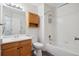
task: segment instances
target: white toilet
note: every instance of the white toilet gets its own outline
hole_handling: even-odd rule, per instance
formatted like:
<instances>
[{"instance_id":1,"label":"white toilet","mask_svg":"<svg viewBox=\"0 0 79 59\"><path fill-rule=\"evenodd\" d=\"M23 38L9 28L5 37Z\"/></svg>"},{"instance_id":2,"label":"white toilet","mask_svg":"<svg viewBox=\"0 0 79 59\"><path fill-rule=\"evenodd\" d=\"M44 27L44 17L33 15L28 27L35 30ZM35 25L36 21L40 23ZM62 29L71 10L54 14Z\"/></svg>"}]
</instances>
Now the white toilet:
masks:
<instances>
[{"instance_id":1,"label":"white toilet","mask_svg":"<svg viewBox=\"0 0 79 59\"><path fill-rule=\"evenodd\" d=\"M33 45L35 49L34 51L37 56L42 56L42 52L43 44L38 42L34 42L36 43L33 43Z\"/></svg>"}]
</instances>

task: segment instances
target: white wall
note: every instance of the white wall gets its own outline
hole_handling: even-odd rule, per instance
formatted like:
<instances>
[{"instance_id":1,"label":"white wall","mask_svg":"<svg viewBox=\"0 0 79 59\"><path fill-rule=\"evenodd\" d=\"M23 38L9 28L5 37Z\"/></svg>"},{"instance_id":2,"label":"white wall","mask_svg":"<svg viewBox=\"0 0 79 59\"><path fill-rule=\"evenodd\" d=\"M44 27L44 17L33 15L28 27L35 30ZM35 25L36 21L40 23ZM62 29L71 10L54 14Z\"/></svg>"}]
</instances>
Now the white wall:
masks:
<instances>
[{"instance_id":1,"label":"white wall","mask_svg":"<svg viewBox=\"0 0 79 59\"><path fill-rule=\"evenodd\" d=\"M39 34L39 41L43 43L45 42L44 39L44 4L41 3L38 9L38 13L40 17L40 21Z\"/></svg>"},{"instance_id":2,"label":"white wall","mask_svg":"<svg viewBox=\"0 0 79 59\"><path fill-rule=\"evenodd\" d=\"M26 33L27 35L31 35L33 38L33 40L31 41L36 42L38 38L38 36L39 28L32 28L28 27L28 23L26 26ZM38 14L38 6L36 6L32 4L28 3L30 4L26 3L27 4L18 4L21 5L26 13L28 15L28 12L33 12L37 14ZM28 20L28 18L25 19ZM27 16L27 17L28 17L28 16Z\"/></svg>"},{"instance_id":3,"label":"white wall","mask_svg":"<svg viewBox=\"0 0 79 59\"><path fill-rule=\"evenodd\" d=\"M2 23L1 16L1 5L0 8L0 25ZM0 26L0 36L2 33L2 26Z\"/></svg>"},{"instance_id":4,"label":"white wall","mask_svg":"<svg viewBox=\"0 0 79 59\"><path fill-rule=\"evenodd\" d=\"M58 45L62 47L62 48L65 47L69 50L79 54L79 40L74 40L75 37L78 37L79 39L79 25L78 27L79 23L79 4L68 4L62 7L58 8L57 9L57 41Z\"/></svg>"},{"instance_id":5,"label":"white wall","mask_svg":"<svg viewBox=\"0 0 79 59\"><path fill-rule=\"evenodd\" d=\"M1 16L1 5L0 8L0 25L2 23ZM2 34L2 26L0 26L0 37ZM0 57L1 55L1 41L0 43Z\"/></svg>"},{"instance_id":6,"label":"white wall","mask_svg":"<svg viewBox=\"0 0 79 59\"><path fill-rule=\"evenodd\" d=\"M47 44L49 42L53 44L56 44L56 8L55 7L51 7L46 4L44 4L44 14L45 26L44 24L45 28L44 26L45 30L44 28L45 33L44 34L46 35L44 35L46 43ZM47 22L51 19L50 18L52 19L51 23ZM51 40L49 40L49 35L51 35ZM51 16L50 17L50 15L51 15Z\"/></svg>"}]
</instances>

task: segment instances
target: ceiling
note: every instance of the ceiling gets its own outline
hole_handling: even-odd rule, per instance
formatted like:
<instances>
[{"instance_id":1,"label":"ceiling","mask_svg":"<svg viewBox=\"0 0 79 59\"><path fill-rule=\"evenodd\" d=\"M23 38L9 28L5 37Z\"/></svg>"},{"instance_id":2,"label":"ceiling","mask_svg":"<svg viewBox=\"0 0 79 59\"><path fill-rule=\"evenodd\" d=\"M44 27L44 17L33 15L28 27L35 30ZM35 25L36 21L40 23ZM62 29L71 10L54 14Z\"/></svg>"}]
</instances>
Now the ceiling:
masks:
<instances>
[{"instance_id":1,"label":"ceiling","mask_svg":"<svg viewBox=\"0 0 79 59\"><path fill-rule=\"evenodd\" d=\"M62 6L68 3L44 3L47 5L51 7L56 7L57 8ZM28 5L36 6L37 7L41 5L43 3L22 3L21 5L25 6Z\"/></svg>"},{"instance_id":2,"label":"ceiling","mask_svg":"<svg viewBox=\"0 0 79 59\"><path fill-rule=\"evenodd\" d=\"M65 5L66 4L68 3L44 3L51 7L56 7L57 8ZM38 6L42 5L40 4L42 3L31 3L31 5Z\"/></svg>"},{"instance_id":3,"label":"ceiling","mask_svg":"<svg viewBox=\"0 0 79 59\"><path fill-rule=\"evenodd\" d=\"M48 6L52 7L56 7L57 8L67 3L46 3Z\"/></svg>"},{"instance_id":4,"label":"ceiling","mask_svg":"<svg viewBox=\"0 0 79 59\"><path fill-rule=\"evenodd\" d=\"M50 6L51 7L59 7L67 3L44 3ZM40 3L29 3L32 5L36 6L40 6L42 4Z\"/></svg>"}]
</instances>

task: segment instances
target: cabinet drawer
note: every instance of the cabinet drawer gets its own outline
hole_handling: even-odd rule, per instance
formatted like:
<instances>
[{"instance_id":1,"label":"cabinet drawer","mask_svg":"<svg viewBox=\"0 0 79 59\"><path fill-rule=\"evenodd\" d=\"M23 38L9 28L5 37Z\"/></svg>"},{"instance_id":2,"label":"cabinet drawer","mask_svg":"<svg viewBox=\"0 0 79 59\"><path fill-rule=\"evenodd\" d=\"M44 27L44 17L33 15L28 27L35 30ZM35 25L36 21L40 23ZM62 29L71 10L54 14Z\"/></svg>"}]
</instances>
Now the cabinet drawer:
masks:
<instances>
[{"instance_id":1,"label":"cabinet drawer","mask_svg":"<svg viewBox=\"0 0 79 59\"><path fill-rule=\"evenodd\" d=\"M25 55L23 52L23 56L32 56L32 51L27 51Z\"/></svg>"},{"instance_id":2,"label":"cabinet drawer","mask_svg":"<svg viewBox=\"0 0 79 59\"><path fill-rule=\"evenodd\" d=\"M23 47L27 50L32 51L32 45L24 45Z\"/></svg>"},{"instance_id":3,"label":"cabinet drawer","mask_svg":"<svg viewBox=\"0 0 79 59\"><path fill-rule=\"evenodd\" d=\"M2 51L2 56L19 56L18 50L17 47L12 47L14 48L10 48L3 50Z\"/></svg>"},{"instance_id":4,"label":"cabinet drawer","mask_svg":"<svg viewBox=\"0 0 79 59\"><path fill-rule=\"evenodd\" d=\"M32 51L28 51L27 56L32 56Z\"/></svg>"},{"instance_id":5,"label":"cabinet drawer","mask_svg":"<svg viewBox=\"0 0 79 59\"><path fill-rule=\"evenodd\" d=\"M21 48L20 49L20 55L23 56L31 56L32 54L32 50L27 50L27 48L23 47Z\"/></svg>"},{"instance_id":6,"label":"cabinet drawer","mask_svg":"<svg viewBox=\"0 0 79 59\"><path fill-rule=\"evenodd\" d=\"M1 47L3 49L7 49L13 47L17 47L19 45L18 42L14 42L10 43L2 44Z\"/></svg>"},{"instance_id":7,"label":"cabinet drawer","mask_svg":"<svg viewBox=\"0 0 79 59\"><path fill-rule=\"evenodd\" d=\"M27 45L32 45L32 43L31 39L27 39L29 40L25 40L18 43L20 43L20 46Z\"/></svg>"}]
</instances>

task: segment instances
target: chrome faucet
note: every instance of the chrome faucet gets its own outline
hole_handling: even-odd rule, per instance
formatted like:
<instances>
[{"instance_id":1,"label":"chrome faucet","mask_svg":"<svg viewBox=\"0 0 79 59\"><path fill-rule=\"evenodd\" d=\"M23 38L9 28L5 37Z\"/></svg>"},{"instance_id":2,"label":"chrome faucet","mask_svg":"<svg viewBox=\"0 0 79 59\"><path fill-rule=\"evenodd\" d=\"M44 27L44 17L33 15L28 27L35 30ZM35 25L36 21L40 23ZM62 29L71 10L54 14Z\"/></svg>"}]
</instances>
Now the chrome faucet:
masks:
<instances>
[{"instance_id":1,"label":"chrome faucet","mask_svg":"<svg viewBox=\"0 0 79 59\"><path fill-rule=\"evenodd\" d=\"M2 25L4 24L0 24L0 26Z\"/></svg>"},{"instance_id":2,"label":"chrome faucet","mask_svg":"<svg viewBox=\"0 0 79 59\"><path fill-rule=\"evenodd\" d=\"M4 28L5 30L4 24L0 24L0 26L3 26L2 34L4 34Z\"/></svg>"}]
</instances>

